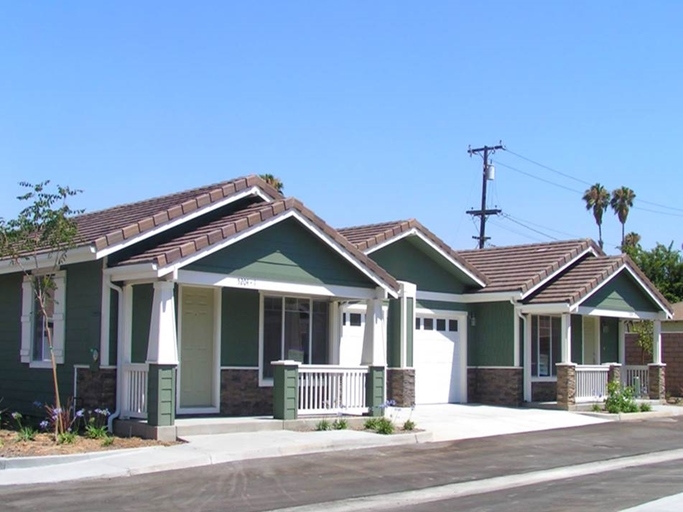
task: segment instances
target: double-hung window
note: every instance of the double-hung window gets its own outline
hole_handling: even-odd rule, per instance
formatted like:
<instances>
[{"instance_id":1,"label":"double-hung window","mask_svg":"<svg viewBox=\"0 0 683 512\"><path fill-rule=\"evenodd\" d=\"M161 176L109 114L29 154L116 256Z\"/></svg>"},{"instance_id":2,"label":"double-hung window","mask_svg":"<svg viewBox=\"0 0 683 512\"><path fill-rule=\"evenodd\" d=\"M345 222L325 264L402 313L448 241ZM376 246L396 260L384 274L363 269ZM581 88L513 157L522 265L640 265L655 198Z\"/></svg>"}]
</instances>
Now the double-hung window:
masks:
<instances>
[{"instance_id":1,"label":"double-hung window","mask_svg":"<svg viewBox=\"0 0 683 512\"><path fill-rule=\"evenodd\" d=\"M272 379L273 375L272 361L287 359L293 360L306 364L325 364L328 360L329 332L329 305L328 301L305 298L274 296L263 296L261 374L263 379Z\"/></svg>"},{"instance_id":2,"label":"double-hung window","mask_svg":"<svg viewBox=\"0 0 683 512\"><path fill-rule=\"evenodd\" d=\"M64 362L65 328L65 315L66 275L64 271L55 273L52 277L54 287L43 290L41 294L43 308L35 291L33 278L26 278L23 283L22 290L22 328L20 358L22 362L29 363L31 367L51 367L50 338L56 363L60 364Z\"/></svg>"},{"instance_id":3,"label":"double-hung window","mask_svg":"<svg viewBox=\"0 0 683 512\"><path fill-rule=\"evenodd\" d=\"M532 316L532 342L531 347L532 355L532 377L540 378L556 376L556 365L560 361L561 351L561 318L558 316Z\"/></svg>"}]
</instances>

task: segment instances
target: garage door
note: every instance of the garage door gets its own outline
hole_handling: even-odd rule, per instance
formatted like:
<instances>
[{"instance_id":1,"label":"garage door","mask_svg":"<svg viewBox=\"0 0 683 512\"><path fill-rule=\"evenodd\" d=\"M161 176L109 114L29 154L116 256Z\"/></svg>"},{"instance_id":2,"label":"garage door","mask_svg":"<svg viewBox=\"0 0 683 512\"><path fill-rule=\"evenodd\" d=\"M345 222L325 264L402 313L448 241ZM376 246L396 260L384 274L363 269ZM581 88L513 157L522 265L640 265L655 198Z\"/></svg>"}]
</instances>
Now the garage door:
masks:
<instances>
[{"instance_id":1,"label":"garage door","mask_svg":"<svg viewBox=\"0 0 683 512\"><path fill-rule=\"evenodd\" d=\"M417 404L432 404L457 402L460 395L459 384L459 340L458 323L456 319L439 316L433 316L417 315L414 336L414 346L415 390Z\"/></svg>"}]
</instances>

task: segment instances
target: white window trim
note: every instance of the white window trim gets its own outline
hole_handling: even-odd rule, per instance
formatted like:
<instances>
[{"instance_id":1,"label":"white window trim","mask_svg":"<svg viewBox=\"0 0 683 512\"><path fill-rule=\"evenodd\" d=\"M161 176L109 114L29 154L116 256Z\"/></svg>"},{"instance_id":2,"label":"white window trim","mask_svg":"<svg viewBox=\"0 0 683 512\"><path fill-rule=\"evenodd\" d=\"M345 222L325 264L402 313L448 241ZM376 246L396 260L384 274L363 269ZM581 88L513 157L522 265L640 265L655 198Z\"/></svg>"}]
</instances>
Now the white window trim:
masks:
<instances>
[{"instance_id":1,"label":"white window trim","mask_svg":"<svg viewBox=\"0 0 683 512\"><path fill-rule=\"evenodd\" d=\"M33 361L34 309L35 300L32 279L28 276L23 279L22 288L21 344L20 355L21 363L28 363L30 368L51 368L51 360ZM66 271L59 271L54 273L55 288L54 293L53 331L52 336L53 352L56 364L64 364L65 354L65 323Z\"/></svg>"},{"instance_id":2,"label":"white window trim","mask_svg":"<svg viewBox=\"0 0 683 512\"><path fill-rule=\"evenodd\" d=\"M538 339L538 334L541 327L537 327L536 340L533 337L533 326L534 318L538 318L537 322L540 322L540 317L549 317L551 322L550 329L550 339L549 368L551 375L546 376L542 376L531 374L531 378L532 382L557 382L557 375L552 375L552 369L553 367L552 358L552 346L553 342L552 333L552 318L562 318L558 315L548 314L533 314L529 316L531 321L530 330L532 335L531 344L531 349L533 352L534 341L536 341L537 353L537 364L536 371L538 372L540 357L540 343Z\"/></svg>"}]
</instances>

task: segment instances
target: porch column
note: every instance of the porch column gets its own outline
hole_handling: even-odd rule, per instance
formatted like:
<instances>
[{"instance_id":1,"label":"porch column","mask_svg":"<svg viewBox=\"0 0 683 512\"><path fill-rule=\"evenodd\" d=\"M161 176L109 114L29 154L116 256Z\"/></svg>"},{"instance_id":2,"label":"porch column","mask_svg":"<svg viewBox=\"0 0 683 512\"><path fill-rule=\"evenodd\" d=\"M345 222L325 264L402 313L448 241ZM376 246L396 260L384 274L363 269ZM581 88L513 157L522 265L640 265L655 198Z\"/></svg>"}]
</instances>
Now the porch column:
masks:
<instances>
[{"instance_id":1,"label":"porch column","mask_svg":"<svg viewBox=\"0 0 683 512\"><path fill-rule=\"evenodd\" d=\"M376 297L367 301L363 347L361 365L386 367L386 341L384 333L384 321L383 302L382 298L384 290L378 289Z\"/></svg>"},{"instance_id":2,"label":"porch column","mask_svg":"<svg viewBox=\"0 0 683 512\"><path fill-rule=\"evenodd\" d=\"M561 363L571 363L571 316L569 313L563 313L561 317Z\"/></svg>"},{"instance_id":3,"label":"porch column","mask_svg":"<svg viewBox=\"0 0 683 512\"><path fill-rule=\"evenodd\" d=\"M665 386L665 364L662 363L661 344L661 320L653 320L653 342L652 347L653 363L648 365L648 390L649 398L653 400L664 400L666 391Z\"/></svg>"},{"instance_id":4,"label":"porch column","mask_svg":"<svg viewBox=\"0 0 683 512\"><path fill-rule=\"evenodd\" d=\"M154 283L154 292L148 344L147 361L149 367L148 390L148 424L154 426L171 426L175 423L176 370L178 363L178 353L177 346L174 289L174 283L169 281L159 281Z\"/></svg>"},{"instance_id":5,"label":"porch column","mask_svg":"<svg viewBox=\"0 0 683 512\"><path fill-rule=\"evenodd\" d=\"M388 365L386 377L387 399L395 401L397 407L411 407L415 402L415 371L412 367L412 362L414 322L414 304L416 293L416 285L412 283L399 281L400 289L399 298L390 300L387 323L387 359Z\"/></svg>"}]
</instances>

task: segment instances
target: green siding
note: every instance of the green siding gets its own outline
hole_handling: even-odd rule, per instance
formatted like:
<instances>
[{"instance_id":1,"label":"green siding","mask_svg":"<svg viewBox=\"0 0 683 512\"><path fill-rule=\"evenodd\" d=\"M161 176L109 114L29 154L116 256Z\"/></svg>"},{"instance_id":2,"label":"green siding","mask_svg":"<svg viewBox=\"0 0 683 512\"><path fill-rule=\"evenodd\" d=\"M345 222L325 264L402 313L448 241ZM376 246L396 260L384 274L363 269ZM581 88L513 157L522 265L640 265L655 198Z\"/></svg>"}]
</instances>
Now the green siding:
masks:
<instances>
[{"instance_id":1,"label":"green siding","mask_svg":"<svg viewBox=\"0 0 683 512\"><path fill-rule=\"evenodd\" d=\"M136 363L142 363L146 362L149 337L153 296L154 292L152 284L142 284L133 286L133 306L132 321L131 362Z\"/></svg>"},{"instance_id":2,"label":"green siding","mask_svg":"<svg viewBox=\"0 0 683 512\"><path fill-rule=\"evenodd\" d=\"M619 319L615 318L602 317L600 320L600 349L601 353L600 360L601 363L619 362L618 351L618 329Z\"/></svg>"},{"instance_id":3,"label":"green siding","mask_svg":"<svg viewBox=\"0 0 683 512\"><path fill-rule=\"evenodd\" d=\"M32 406L33 401L55 403L51 369L29 368L29 363L21 363L19 355L21 343L21 303L23 274L17 273L0 277L0 397L4 397L2 407L27 413L43 413ZM92 358L91 349L99 349L101 293L101 265L98 261L65 266L67 287L65 301L65 363L58 365L58 379L62 401L73 394L73 364L90 364Z\"/></svg>"},{"instance_id":4,"label":"green siding","mask_svg":"<svg viewBox=\"0 0 683 512\"><path fill-rule=\"evenodd\" d=\"M373 288L377 285L294 219L287 219L186 267L187 269L224 274L231 276L318 285L323 284Z\"/></svg>"},{"instance_id":5,"label":"green siding","mask_svg":"<svg viewBox=\"0 0 683 512\"><path fill-rule=\"evenodd\" d=\"M577 364L583 364L583 317L579 315L571 315L571 361Z\"/></svg>"},{"instance_id":6,"label":"green siding","mask_svg":"<svg viewBox=\"0 0 683 512\"><path fill-rule=\"evenodd\" d=\"M373 252L369 256L396 278L416 284L419 290L424 290L449 293L462 293L466 288L474 283L444 258L422 241L405 238Z\"/></svg>"},{"instance_id":7,"label":"green siding","mask_svg":"<svg viewBox=\"0 0 683 512\"><path fill-rule=\"evenodd\" d=\"M119 293L111 289L110 298L110 315L109 338L109 365L116 365L117 360L118 340L118 320Z\"/></svg>"},{"instance_id":8,"label":"green siding","mask_svg":"<svg viewBox=\"0 0 683 512\"><path fill-rule=\"evenodd\" d=\"M293 420L297 419L298 413L298 366L295 365L291 366L283 364L274 365L274 371L273 376L274 380L273 393L273 415L274 419L287 420Z\"/></svg>"},{"instance_id":9,"label":"green siding","mask_svg":"<svg viewBox=\"0 0 683 512\"><path fill-rule=\"evenodd\" d=\"M648 295L634 279L623 271L616 276L581 304L581 306L608 310L632 312L636 311L647 312L659 312L660 308L654 303Z\"/></svg>"},{"instance_id":10,"label":"green siding","mask_svg":"<svg viewBox=\"0 0 683 512\"><path fill-rule=\"evenodd\" d=\"M388 367L399 367L400 363L401 335L401 324L402 320L401 315L401 303L400 299L390 299L388 307L387 336L387 361Z\"/></svg>"},{"instance_id":11,"label":"green siding","mask_svg":"<svg viewBox=\"0 0 683 512\"><path fill-rule=\"evenodd\" d=\"M414 363L413 355L414 337L414 325L413 321L415 305L413 298L408 297L406 300L406 352L406 367L412 367Z\"/></svg>"},{"instance_id":12,"label":"green siding","mask_svg":"<svg viewBox=\"0 0 683 512\"><path fill-rule=\"evenodd\" d=\"M683 322L677 321L663 321L661 324L661 328L662 332L683 332Z\"/></svg>"},{"instance_id":13,"label":"green siding","mask_svg":"<svg viewBox=\"0 0 683 512\"><path fill-rule=\"evenodd\" d=\"M431 300L418 299L417 304L418 308L423 308L431 310L457 311L461 311L465 312L469 310L466 304L451 302Z\"/></svg>"},{"instance_id":14,"label":"green siding","mask_svg":"<svg viewBox=\"0 0 683 512\"><path fill-rule=\"evenodd\" d=\"M221 366L258 366L259 324L259 292L252 290L246 290L223 288L222 293L221 348Z\"/></svg>"},{"instance_id":15,"label":"green siding","mask_svg":"<svg viewBox=\"0 0 683 512\"><path fill-rule=\"evenodd\" d=\"M175 421L176 371L176 366L172 365L164 365L150 364L148 378L148 423L152 426L173 426Z\"/></svg>"},{"instance_id":16,"label":"green siding","mask_svg":"<svg viewBox=\"0 0 683 512\"><path fill-rule=\"evenodd\" d=\"M476 325L468 327L468 366L514 366L514 307L508 302L497 302L495 303L471 304L471 313L476 317Z\"/></svg>"}]
</instances>

